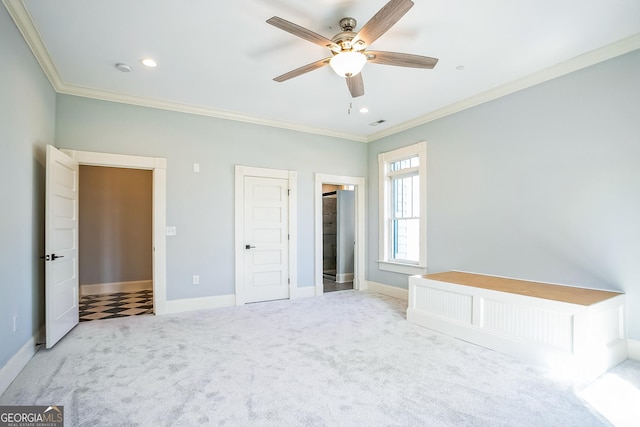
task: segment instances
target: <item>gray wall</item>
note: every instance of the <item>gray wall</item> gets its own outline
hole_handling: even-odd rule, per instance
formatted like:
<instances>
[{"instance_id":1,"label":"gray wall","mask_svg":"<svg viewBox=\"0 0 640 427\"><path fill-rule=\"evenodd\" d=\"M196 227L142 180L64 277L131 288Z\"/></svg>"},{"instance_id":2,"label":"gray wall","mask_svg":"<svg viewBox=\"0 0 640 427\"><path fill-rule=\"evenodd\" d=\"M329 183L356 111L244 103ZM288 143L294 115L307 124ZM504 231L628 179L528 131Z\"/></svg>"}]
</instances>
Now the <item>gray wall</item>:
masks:
<instances>
[{"instance_id":1,"label":"gray wall","mask_svg":"<svg viewBox=\"0 0 640 427\"><path fill-rule=\"evenodd\" d=\"M177 226L177 236L167 238L167 296L168 300L234 294L233 218L234 164L298 171L298 287L314 286L314 220L313 181L315 172L339 175L364 176L366 171L367 145L361 143L244 123L62 95L57 96L56 141L61 148L167 158L167 226ZM200 285L191 285L193 274L200 274ZM191 165L195 162L200 163L200 173L194 173Z\"/></svg>"},{"instance_id":2,"label":"gray wall","mask_svg":"<svg viewBox=\"0 0 640 427\"><path fill-rule=\"evenodd\" d=\"M627 295L629 338L640 340L640 77L640 50L631 53L369 144L368 238L368 279L400 287L407 287L407 276L377 270L378 209L377 153L427 140L427 253L428 270L433 273L452 269L579 286L624 291Z\"/></svg>"},{"instance_id":3,"label":"gray wall","mask_svg":"<svg viewBox=\"0 0 640 427\"><path fill-rule=\"evenodd\" d=\"M4 7L0 6L0 108L0 178L3 203L0 214L0 368L35 334L43 322L44 290L44 263L37 258L44 253L44 162L45 144L54 144L55 106L55 93ZM17 316L17 332L13 332L13 316Z\"/></svg>"},{"instance_id":4,"label":"gray wall","mask_svg":"<svg viewBox=\"0 0 640 427\"><path fill-rule=\"evenodd\" d=\"M151 170L144 170L80 165L80 184L79 190L79 285L151 280L153 276L152 269L152 185L153 179Z\"/></svg>"}]
</instances>

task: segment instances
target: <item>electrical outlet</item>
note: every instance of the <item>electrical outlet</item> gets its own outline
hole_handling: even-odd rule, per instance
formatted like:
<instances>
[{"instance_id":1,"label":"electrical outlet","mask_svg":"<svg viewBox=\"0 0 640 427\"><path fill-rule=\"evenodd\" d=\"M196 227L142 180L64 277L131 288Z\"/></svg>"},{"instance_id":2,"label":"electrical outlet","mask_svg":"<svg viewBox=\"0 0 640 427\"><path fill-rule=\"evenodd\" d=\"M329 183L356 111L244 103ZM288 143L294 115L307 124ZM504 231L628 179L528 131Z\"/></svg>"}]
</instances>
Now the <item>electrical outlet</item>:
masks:
<instances>
[{"instance_id":1,"label":"electrical outlet","mask_svg":"<svg viewBox=\"0 0 640 427\"><path fill-rule=\"evenodd\" d=\"M199 285L200 283L200 279L199 275L193 275L192 282L195 285Z\"/></svg>"},{"instance_id":2,"label":"electrical outlet","mask_svg":"<svg viewBox=\"0 0 640 427\"><path fill-rule=\"evenodd\" d=\"M169 226L167 227L166 228L166 236L175 236L177 235L177 231L175 226Z\"/></svg>"},{"instance_id":3,"label":"electrical outlet","mask_svg":"<svg viewBox=\"0 0 640 427\"><path fill-rule=\"evenodd\" d=\"M17 330L17 315L15 315L13 316L12 331L15 333Z\"/></svg>"}]
</instances>

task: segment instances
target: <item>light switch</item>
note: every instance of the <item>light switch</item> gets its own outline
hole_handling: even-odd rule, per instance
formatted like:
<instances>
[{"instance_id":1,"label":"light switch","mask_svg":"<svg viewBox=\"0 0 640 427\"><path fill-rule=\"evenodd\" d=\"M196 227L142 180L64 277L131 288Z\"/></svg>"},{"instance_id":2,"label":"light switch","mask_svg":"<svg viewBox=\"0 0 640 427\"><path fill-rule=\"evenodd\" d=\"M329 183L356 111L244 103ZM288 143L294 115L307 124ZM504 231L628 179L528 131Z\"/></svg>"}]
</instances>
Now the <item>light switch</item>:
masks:
<instances>
[{"instance_id":1,"label":"light switch","mask_svg":"<svg viewBox=\"0 0 640 427\"><path fill-rule=\"evenodd\" d=\"M166 227L166 236L175 236L177 233L176 227L174 226L168 226L170 227Z\"/></svg>"}]
</instances>

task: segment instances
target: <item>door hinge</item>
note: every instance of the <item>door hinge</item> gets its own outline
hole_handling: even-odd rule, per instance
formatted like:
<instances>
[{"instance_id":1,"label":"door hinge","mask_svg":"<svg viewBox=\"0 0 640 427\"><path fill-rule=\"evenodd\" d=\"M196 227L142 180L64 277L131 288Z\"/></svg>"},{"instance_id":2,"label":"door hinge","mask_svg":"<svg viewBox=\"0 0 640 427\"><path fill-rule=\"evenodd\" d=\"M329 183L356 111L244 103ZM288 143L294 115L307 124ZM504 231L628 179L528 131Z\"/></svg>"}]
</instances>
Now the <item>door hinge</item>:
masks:
<instances>
[{"instance_id":1,"label":"door hinge","mask_svg":"<svg viewBox=\"0 0 640 427\"><path fill-rule=\"evenodd\" d=\"M290 196L291 190L292 189L288 189L288 196Z\"/></svg>"},{"instance_id":2,"label":"door hinge","mask_svg":"<svg viewBox=\"0 0 640 427\"><path fill-rule=\"evenodd\" d=\"M290 284L290 277L288 280L288 284Z\"/></svg>"},{"instance_id":3,"label":"door hinge","mask_svg":"<svg viewBox=\"0 0 640 427\"><path fill-rule=\"evenodd\" d=\"M287 240L290 240L290 234L287 235Z\"/></svg>"}]
</instances>

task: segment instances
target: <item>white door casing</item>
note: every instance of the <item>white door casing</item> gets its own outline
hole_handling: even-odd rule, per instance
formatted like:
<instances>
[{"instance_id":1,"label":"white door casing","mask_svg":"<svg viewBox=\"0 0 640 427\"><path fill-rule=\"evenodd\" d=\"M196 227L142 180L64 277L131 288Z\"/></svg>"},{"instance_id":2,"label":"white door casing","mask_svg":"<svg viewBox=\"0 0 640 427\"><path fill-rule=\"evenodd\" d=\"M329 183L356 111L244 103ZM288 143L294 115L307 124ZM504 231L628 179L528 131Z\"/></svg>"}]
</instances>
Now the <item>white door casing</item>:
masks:
<instances>
[{"instance_id":1,"label":"white door casing","mask_svg":"<svg viewBox=\"0 0 640 427\"><path fill-rule=\"evenodd\" d=\"M236 166L235 201L236 214L235 219L236 291L236 304L292 298L296 288L296 236L295 229L296 219L295 208L296 172L240 166Z\"/></svg>"},{"instance_id":2,"label":"white door casing","mask_svg":"<svg viewBox=\"0 0 640 427\"><path fill-rule=\"evenodd\" d=\"M153 290L154 314L159 315L168 313L166 298L166 175L167 163L166 158L137 156L63 149L61 150L82 165L140 169L151 170L153 174L153 243Z\"/></svg>"},{"instance_id":3,"label":"white door casing","mask_svg":"<svg viewBox=\"0 0 640 427\"><path fill-rule=\"evenodd\" d=\"M365 279L365 249L366 245L365 232L365 178L315 173L315 189L314 193L315 205L315 296L323 295L323 277L322 273L323 269L322 230L322 184L345 185L353 185L356 193L356 216L355 239L354 270L354 276L353 283L354 289L363 290L367 290L367 282Z\"/></svg>"},{"instance_id":4,"label":"white door casing","mask_svg":"<svg viewBox=\"0 0 640 427\"><path fill-rule=\"evenodd\" d=\"M45 313L46 347L51 348L79 322L78 296L79 292L78 261L78 207L79 163L51 145L47 145L46 158L45 234Z\"/></svg>"}]
</instances>

